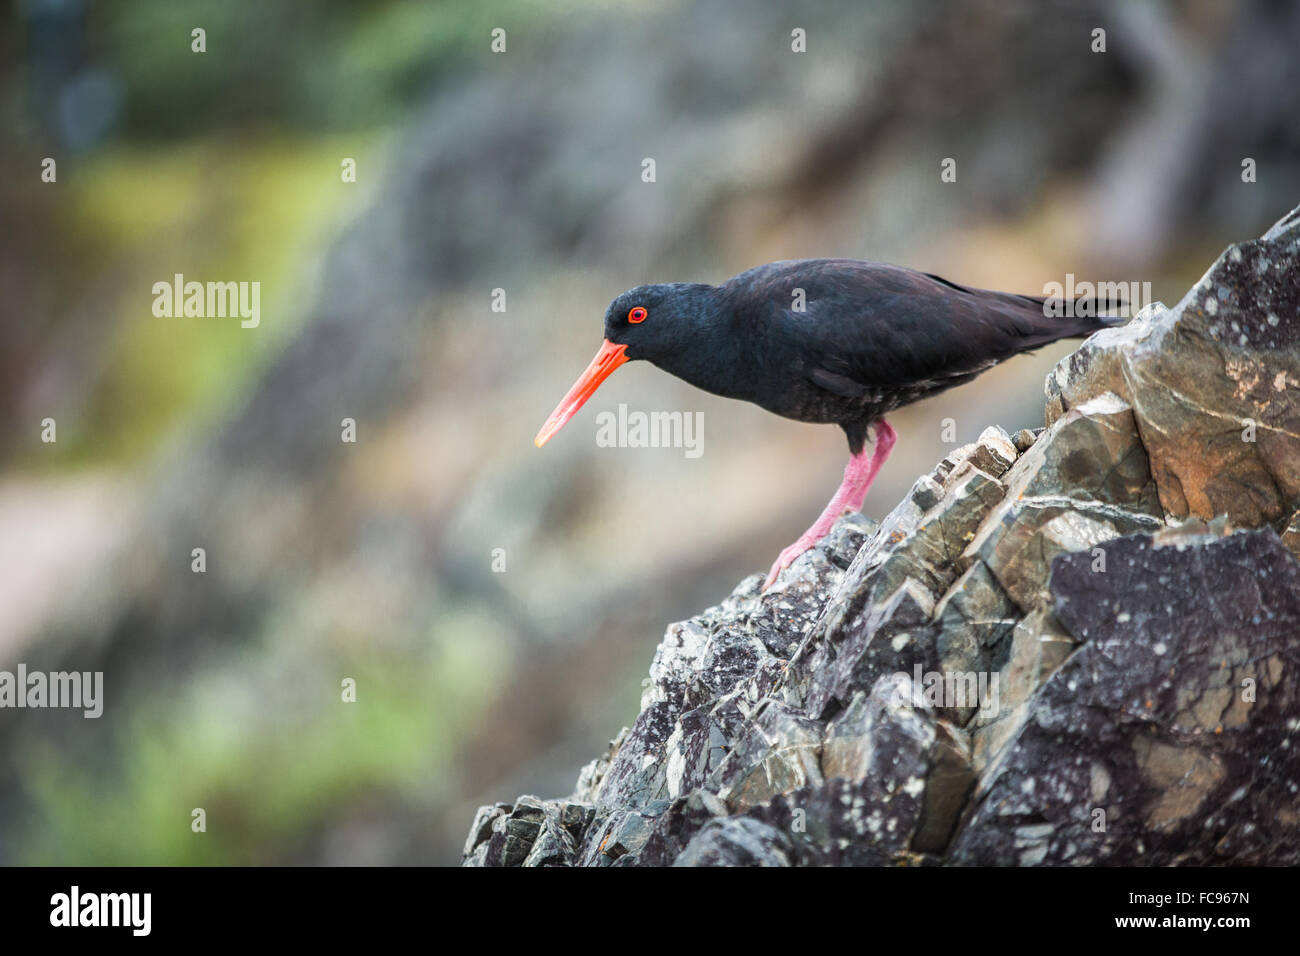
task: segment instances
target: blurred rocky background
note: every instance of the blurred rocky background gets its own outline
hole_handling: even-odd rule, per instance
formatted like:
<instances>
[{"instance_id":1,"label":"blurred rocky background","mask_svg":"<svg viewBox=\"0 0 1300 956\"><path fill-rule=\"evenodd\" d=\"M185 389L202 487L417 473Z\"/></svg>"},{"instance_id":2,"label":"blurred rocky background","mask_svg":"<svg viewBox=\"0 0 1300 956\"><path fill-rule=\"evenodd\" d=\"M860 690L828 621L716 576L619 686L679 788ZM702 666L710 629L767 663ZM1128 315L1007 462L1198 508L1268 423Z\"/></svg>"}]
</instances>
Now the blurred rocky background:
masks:
<instances>
[{"instance_id":1,"label":"blurred rocky background","mask_svg":"<svg viewBox=\"0 0 1300 956\"><path fill-rule=\"evenodd\" d=\"M1044 283L1078 279L1150 282L1154 299L1177 300L1226 244L1262 233L1300 194L1300 9L1289 3L639 3L416 2L251 4L21 0L4 14L0 98L7 132L0 155L0 668L104 670L106 707L98 721L56 710L0 711L0 861L39 863L455 863L474 807L508 793L567 794L577 768L635 715L646 663L666 622L688 618L773 558L820 510L843 468L843 436L704 395L650 367L627 366L543 452L530 439L599 343L604 305L622 289L648 280L714 281L768 260L833 254L893 261L972 285L1041 294ZM1009 432L1042 425L1042 380L1069 344L1009 363L966 387L894 417L900 444L864 510L881 518L932 463L995 423ZM226 319L154 317L151 286L178 273L202 281L260 281L263 318L255 330ZM705 412L705 451L597 448L595 414L618 407ZM190 832L192 808L208 811L207 834ZM357 443L340 442L341 419L356 419ZM40 181L43 158L57 159L57 183ZM191 572L193 548L207 549L207 573ZM56 419L58 442L41 442L42 419ZM340 181L343 158L356 159L357 183ZM345 677L357 680L357 703L340 702ZM940 181L943 159L957 159L957 182ZM207 53L191 52L193 28L205 28ZM806 30L807 53L791 52L793 29ZM506 53L490 51L494 28L506 30ZM641 181L643 158L656 159L656 182ZM492 312L493 289L505 289L507 311Z\"/></svg>"}]
</instances>

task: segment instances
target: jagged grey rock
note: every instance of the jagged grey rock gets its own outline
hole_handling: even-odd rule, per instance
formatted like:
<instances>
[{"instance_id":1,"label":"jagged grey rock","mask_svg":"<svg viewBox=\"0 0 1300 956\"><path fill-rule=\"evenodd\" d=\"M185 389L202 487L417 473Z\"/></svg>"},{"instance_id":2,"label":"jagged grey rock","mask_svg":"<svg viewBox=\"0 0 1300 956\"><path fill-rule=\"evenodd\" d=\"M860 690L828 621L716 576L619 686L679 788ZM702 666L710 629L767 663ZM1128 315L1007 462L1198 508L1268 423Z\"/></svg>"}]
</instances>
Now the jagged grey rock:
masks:
<instances>
[{"instance_id":1,"label":"jagged grey rock","mask_svg":"<svg viewBox=\"0 0 1300 956\"><path fill-rule=\"evenodd\" d=\"M880 524L849 515L762 594L756 574L718 606L669 629L655 654L639 717L581 775L574 795L558 802L529 797L480 809L465 846L466 865L889 865L1297 864L1300 860L1300 341L1300 213L1297 209L1259 240L1230 247L1176 307L1149 306L1127 326L1097 334L1060 363L1047 382L1046 429L1009 435L994 427L941 461Z\"/></svg>"},{"instance_id":2,"label":"jagged grey rock","mask_svg":"<svg viewBox=\"0 0 1300 956\"><path fill-rule=\"evenodd\" d=\"M1209 519L1222 514L1240 526L1255 526L1293 513L1300 498L1300 404L1295 400L1300 381L1300 348L1296 347L1300 305L1300 208L1281 220L1260 239L1231 246L1172 310L1155 303L1125 327L1099 333L1058 366L1048 385L1048 425L1065 411L1101 391L1114 392L1131 406L1163 508L1169 516Z\"/></svg>"}]
</instances>

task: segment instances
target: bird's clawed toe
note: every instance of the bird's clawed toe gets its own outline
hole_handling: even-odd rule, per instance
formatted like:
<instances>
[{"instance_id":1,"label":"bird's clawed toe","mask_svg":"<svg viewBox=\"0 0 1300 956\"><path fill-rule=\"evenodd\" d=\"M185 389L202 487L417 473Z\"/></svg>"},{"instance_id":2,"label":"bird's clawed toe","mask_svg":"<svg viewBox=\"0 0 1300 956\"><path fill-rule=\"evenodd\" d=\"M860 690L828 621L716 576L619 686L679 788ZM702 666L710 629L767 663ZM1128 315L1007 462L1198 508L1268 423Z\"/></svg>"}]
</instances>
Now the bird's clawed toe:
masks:
<instances>
[{"instance_id":1,"label":"bird's clawed toe","mask_svg":"<svg viewBox=\"0 0 1300 956\"><path fill-rule=\"evenodd\" d=\"M762 591L766 591L775 583L781 572L791 564L797 558L812 547L816 539L807 540L805 536L783 550L773 564L763 585Z\"/></svg>"}]
</instances>

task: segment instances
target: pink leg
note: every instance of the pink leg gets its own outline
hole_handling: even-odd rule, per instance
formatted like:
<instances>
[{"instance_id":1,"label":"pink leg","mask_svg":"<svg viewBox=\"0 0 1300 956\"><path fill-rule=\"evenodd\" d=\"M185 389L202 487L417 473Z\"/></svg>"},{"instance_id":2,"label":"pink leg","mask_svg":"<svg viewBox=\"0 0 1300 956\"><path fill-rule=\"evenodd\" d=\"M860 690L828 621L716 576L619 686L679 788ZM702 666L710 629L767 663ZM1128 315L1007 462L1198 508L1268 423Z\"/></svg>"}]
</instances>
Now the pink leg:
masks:
<instances>
[{"instance_id":1,"label":"pink leg","mask_svg":"<svg viewBox=\"0 0 1300 956\"><path fill-rule=\"evenodd\" d=\"M896 433L883 419L875 424L876 437L869 455L866 449L851 457L845 469L842 483L818 519L795 543L783 550L772 567L763 586L765 590L772 585L781 571L828 533L842 514L860 510L872 483L891 452L896 440Z\"/></svg>"}]
</instances>

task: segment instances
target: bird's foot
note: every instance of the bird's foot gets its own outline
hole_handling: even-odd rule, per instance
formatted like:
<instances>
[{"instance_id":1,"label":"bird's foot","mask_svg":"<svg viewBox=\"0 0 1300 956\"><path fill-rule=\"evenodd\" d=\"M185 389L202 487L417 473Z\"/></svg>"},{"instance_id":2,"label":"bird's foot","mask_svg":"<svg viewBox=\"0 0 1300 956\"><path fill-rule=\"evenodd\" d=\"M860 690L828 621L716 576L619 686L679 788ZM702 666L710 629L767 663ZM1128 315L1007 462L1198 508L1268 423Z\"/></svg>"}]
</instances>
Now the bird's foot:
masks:
<instances>
[{"instance_id":1,"label":"bird's foot","mask_svg":"<svg viewBox=\"0 0 1300 956\"><path fill-rule=\"evenodd\" d=\"M782 571L801 555L813 547L826 533L814 534L811 528L794 543L783 550L772 566L763 585L762 590L765 591L771 587Z\"/></svg>"}]
</instances>

